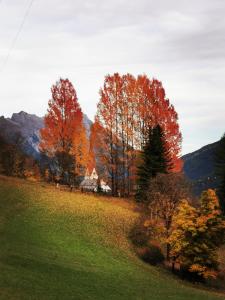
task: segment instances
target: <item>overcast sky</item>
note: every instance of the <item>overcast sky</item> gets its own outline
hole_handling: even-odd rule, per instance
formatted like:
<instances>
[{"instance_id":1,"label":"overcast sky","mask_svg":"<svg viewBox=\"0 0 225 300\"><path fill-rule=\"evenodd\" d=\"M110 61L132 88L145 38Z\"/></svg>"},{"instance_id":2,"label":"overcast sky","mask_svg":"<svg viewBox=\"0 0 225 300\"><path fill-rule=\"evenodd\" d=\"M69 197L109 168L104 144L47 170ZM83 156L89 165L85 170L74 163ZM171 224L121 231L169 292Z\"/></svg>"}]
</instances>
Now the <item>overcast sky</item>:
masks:
<instances>
[{"instance_id":1,"label":"overcast sky","mask_svg":"<svg viewBox=\"0 0 225 300\"><path fill-rule=\"evenodd\" d=\"M183 136L183 153L193 151L206 144L218 140L225 130L225 0L135 0L53 0L0 0L0 114L9 117L14 112L24 111L42 116L46 113L51 85L61 77L70 79L75 86L82 109L93 120L99 98L98 92L103 83L105 74L117 72L124 73L130 72L135 75L146 73L150 78L154 77L162 81L168 97L177 110Z\"/></svg>"}]
</instances>

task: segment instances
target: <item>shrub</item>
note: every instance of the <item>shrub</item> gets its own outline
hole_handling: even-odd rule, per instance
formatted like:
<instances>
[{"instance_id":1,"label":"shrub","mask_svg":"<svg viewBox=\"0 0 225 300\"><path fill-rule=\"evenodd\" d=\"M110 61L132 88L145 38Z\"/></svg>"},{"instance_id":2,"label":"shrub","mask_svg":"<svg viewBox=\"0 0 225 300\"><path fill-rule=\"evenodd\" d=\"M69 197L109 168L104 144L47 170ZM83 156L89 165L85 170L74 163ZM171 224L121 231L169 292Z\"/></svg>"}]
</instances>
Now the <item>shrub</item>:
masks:
<instances>
[{"instance_id":1,"label":"shrub","mask_svg":"<svg viewBox=\"0 0 225 300\"><path fill-rule=\"evenodd\" d=\"M143 225L144 224L136 224L132 229L130 233L129 237L134 245L140 247L147 245L148 239L148 237L146 229Z\"/></svg>"},{"instance_id":2,"label":"shrub","mask_svg":"<svg viewBox=\"0 0 225 300\"><path fill-rule=\"evenodd\" d=\"M145 215L141 215L134 225L130 232L129 237L133 244L138 247L147 246L148 242L156 238L160 238L161 231L161 228L156 226L156 222L153 220L149 219L149 217Z\"/></svg>"},{"instance_id":3,"label":"shrub","mask_svg":"<svg viewBox=\"0 0 225 300\"><path fill-rule=\"evenodd\" d=\"M140 248L137 249L137 253L140 258L144 261L152 265L156 265L162 263L164 260L165 259L163 254L159 246L153 244L149 244L148 246Z\"/></svg>"},{"instance_id":4,"label":"shrub","mask_svg":"<svg viewBox=\"0 0 225 300\"><path fill-rule=\"evenodd\" d=\"M144 224L143 218L139 218L135 223L134 225L131 229L130 234L129 232L129 237L134 246L141 247L147 245L148 239L147 232L143 224Z\"/></svg>"}]
</instances>

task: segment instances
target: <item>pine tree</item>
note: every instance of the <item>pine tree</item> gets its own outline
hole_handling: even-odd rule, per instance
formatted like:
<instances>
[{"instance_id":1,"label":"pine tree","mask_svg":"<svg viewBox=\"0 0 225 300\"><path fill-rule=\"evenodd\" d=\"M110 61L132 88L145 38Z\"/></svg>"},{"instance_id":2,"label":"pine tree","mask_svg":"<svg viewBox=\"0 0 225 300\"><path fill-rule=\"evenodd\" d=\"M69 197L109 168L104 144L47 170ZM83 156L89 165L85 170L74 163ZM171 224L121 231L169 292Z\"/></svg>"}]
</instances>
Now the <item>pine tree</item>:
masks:
<instances>
[{"instance_id":1,"label":"pine tree","mask_svg":"<svg viewBox=\"0 0 225 300\"><path fill-rule=\"evenodd\" d=\"M149 130L148 139L143 148L141 155L141 163L138 168L137 174L138 176L138 180L137 184L138 184L136 195L136 200L145 202L147 199L147 193L150 179L156 177L157 174L162 173L167 173L171 167L171 162L167 148L166 148L163 131L159 125Z\"/></svg>"},{"instance_id":2,"label":"pine tree","mask_svg":"<svg viewBox=\"0 0 225 300\"><path fill-rule=\"evenodd\" d=\"M225 134L224 134L219 143L218 147L216 151L215 157L216 165L216 171L219 178L219 183L218 194L220 205L223 215L225 215Z\"/></svg>"}]
</instances>

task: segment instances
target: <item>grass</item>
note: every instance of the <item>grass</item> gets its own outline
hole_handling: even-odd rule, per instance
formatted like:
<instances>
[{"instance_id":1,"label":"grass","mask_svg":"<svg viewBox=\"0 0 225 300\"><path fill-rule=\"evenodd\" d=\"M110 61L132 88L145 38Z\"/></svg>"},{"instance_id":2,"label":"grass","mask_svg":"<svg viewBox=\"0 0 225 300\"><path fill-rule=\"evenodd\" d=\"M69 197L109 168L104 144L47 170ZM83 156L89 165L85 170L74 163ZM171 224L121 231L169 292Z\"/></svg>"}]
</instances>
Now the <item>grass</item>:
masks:
<instances>
[{"instance_id":1,"label":"grass","mask_svg":"<svg viewBox=\"0 0 225 300\"><path fill-rule=\"evenodd\" d=\"M112 299L117 300L121 299L138 300L142 299L161 300L167 299L184 300L209 300L224 299L223 295L219 295L206 290L202 290L178 280L156 268L147 265L140 261L134 254L127 238L130 228L137 217L133 205L127 202L113 199L55 190L57 189L43 184L31 183L20 180L0 177L0 299L88 299Z\"/></svg>"}]
</instances>

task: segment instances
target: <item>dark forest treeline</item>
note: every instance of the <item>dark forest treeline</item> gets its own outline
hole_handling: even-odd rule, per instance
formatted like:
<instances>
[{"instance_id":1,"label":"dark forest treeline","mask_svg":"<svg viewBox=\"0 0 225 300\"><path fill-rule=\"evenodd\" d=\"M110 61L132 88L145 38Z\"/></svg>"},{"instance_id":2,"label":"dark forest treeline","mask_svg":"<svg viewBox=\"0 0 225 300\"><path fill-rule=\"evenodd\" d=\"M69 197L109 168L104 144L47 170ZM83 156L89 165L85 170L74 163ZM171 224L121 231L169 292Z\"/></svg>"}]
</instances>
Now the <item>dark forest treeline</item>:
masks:
<instances>
[{"instance_id":1,"label":"dark forest treeline","mask_svg":"<svg viewBox=\"0 0 225 300\"><path fill-rule=\"evenodd\" d=\"M41 174L40 170L39 165L33 158L23 153L22 149L21 151L21 146L22 142L21 137L18 137L16 143L12 144L8 142L1 136L0 137L0 173L7 176L12 176L21 178L40 179Z\"/></svg>"}]
</instances>

